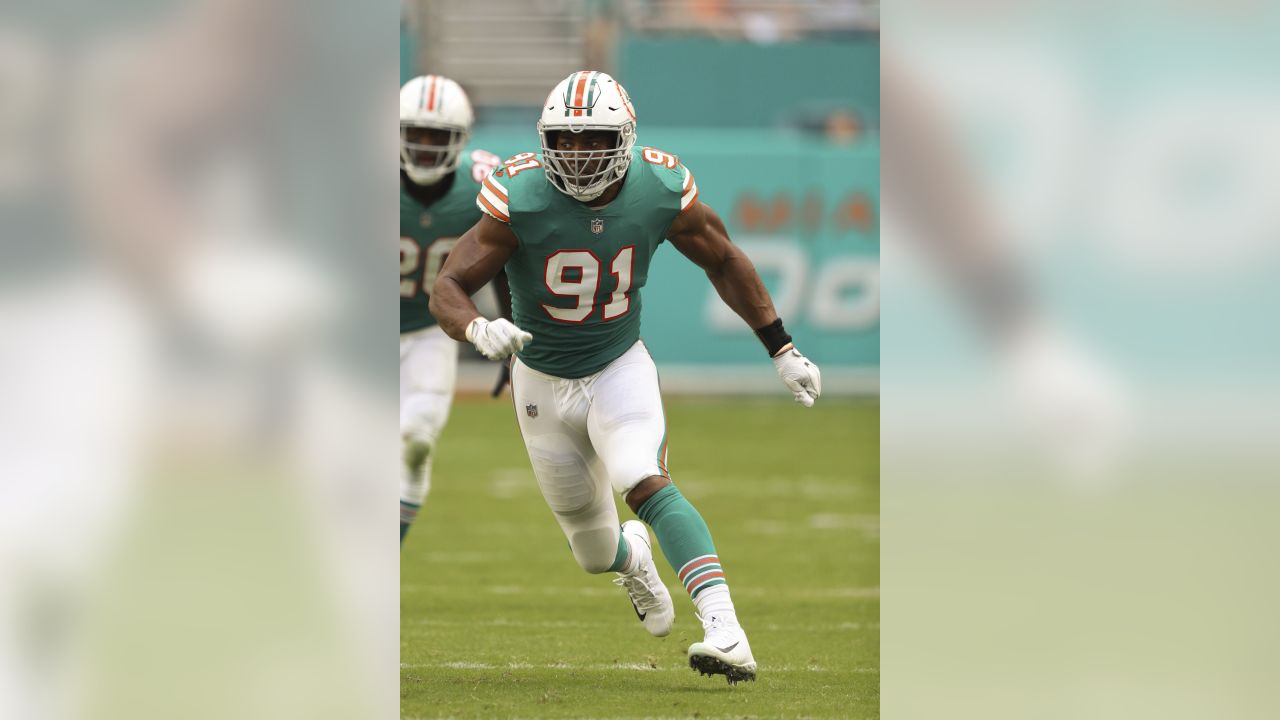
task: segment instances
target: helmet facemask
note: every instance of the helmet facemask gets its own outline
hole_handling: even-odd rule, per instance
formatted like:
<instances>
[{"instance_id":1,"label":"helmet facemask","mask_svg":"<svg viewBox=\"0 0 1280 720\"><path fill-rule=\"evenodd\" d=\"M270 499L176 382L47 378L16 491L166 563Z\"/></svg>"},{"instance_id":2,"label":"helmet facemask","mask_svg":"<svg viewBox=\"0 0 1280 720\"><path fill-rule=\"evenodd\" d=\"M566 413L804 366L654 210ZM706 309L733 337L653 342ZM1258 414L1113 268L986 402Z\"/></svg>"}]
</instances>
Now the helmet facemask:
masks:
<instances>
[{"instance_id":1,"label":"helmet facemask","mask_svg":"<svg viewBox=\"0 0 1280 720\"><path fill-rule=\"evenodd\" d=\"M539 132L542 139L542 152L546 176L562 192L583 202L596 199L612 184L626 174L631 158L631 153L635 140L634 125L618 126L595 126L578 124L559 126L550 126L539 121ZM561 132L580 133L584 131L606 131L614 134L615 140L611 148L597 150L561 150L556 148L556 141Z\"/></svg>"},{"instance_id":2,"label":"helmet facemask","mask_svg":"<svg viewBox=\"0 0 1280 720\"><path fill-rule=\"evenodd\" d=\"M431 185L456 170L460 162L461 154L469 139L470 132L466 128L446 127L418 122L402 122L400 128L400 146L401 166L410 179L421 185ZM419 131L433 131L442 137L433 141L421 142L417 141L423 133Z\"/></svg>"}]
</instances>

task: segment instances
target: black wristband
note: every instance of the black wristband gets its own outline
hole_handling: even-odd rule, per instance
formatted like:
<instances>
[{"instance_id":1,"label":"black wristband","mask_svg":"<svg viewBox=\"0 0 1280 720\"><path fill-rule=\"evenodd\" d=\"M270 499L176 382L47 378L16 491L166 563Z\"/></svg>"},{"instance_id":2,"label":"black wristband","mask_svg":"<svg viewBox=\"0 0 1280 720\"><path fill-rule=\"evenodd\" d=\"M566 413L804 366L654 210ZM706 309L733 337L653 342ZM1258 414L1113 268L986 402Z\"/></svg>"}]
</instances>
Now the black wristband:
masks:
<instances>
[{"instance_id":1,"label":"black wristband","mask_svg":"<svg viewBox=\"0 0 1280 720\"><path fill-rule=\"evenodd\" d=\"M763 327L755 329L754 332L763 344L771 357L775 356L787 345L792 342L792 338L784 329L782 320L778 318L773 322Z\"/></svg>"}]
</instances>

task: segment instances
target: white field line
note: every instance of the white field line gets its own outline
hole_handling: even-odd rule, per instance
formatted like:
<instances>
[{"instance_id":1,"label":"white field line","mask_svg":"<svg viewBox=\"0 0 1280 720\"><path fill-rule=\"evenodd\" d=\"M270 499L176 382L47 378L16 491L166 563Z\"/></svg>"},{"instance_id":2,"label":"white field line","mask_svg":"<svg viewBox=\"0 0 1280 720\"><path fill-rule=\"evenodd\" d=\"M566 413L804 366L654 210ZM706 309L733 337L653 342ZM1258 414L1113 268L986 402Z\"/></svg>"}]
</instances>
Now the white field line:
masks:
<instances>
[{"instance_id":1,"label":"white field line","mask_svg":"<svg viewBox=\"0 0 1280 720\"><path fill-rule=\"evenodd\" d=\"M569 629L585 629L607 627L615 627L616 623L604 622L592 623L577 621L548 621L528 622L503 619L496 619L484 621L462 621L440 620L432 618L422 618L408 622L412 625L450 627L503 627L526 628Z\"/></svg>"},{"instance_id":2,"label":"white field line","mask_svg":"<svg viewBox=\"0 0 1280 720\"><path fill-rule=\"evenodd\" d=\"M734 596L779 599L879 599L881 590L877 587L849 587L802 589L773 589L732 586ZM518 586L514 585L496 585L485 588L488 593L496 595L563 596L572 595L591 597L613 597L619 594L618 589L611 587ZM474 593L476 589L470 586L442 585L431 586L416 584L401 585L401 593L442 592Z\"/></svg>"},{"instance_id":3,"label":"white field line","mask_svg":"<svg viewBox=\"0 0 1280 720\"><path fill-rule=\"evenodd\" d=\"M800 499L815 500L850 499L864 495L868 490L848 475L827 475L809 474L744 478L740 476L734 476L699 473L681 473L678 479L680 486L701 496L732 494L737 497ZM501 467L490 473L486 495L501 500L540 496L540 491L530 467Z\"/></svg>"},{"instance_id":4,"label":"white field line","mask_svg":"<svg viewBox=\"0 0 1280 720\"><path fill-rule=\"evenodd\" d=\"M686 714L673 716L663 715L650 715L638 716L609 714L600 716L581 716L581 720L688 720L692 715ZM701 720L740 720L757 717L756 715L744 715L740 713L725 715L710 715L700 712L693 715ZM400 720L458 720L458 716L450 715L432 715L428 716L416 715L402 715ZM560 717L556 715L512 715L510 720L528 720L552 717ZM811 717L808 715L801 715L797 717ZM751 687L747 682L746 687Z\"/></svg>"},{"instance_id":5,"label":"white field line","mask_svg":"<svg viewBox=\"0 0 1280 720\"><path fill-rule=\"evenodd\" d=\"M474 551L428 551L421 554L422 558L429 562L444 564L471 564L498 563L509 557L510 553Z\"/></svg>"},{"instance_id":6,"label":"white field line","mask_svg":"<svg viewBox=\"0 0 1280 720\"><path fill-rule=\"evenodd\" d=\"M852 500L866 495L869 491L858 479L847 475L780 475L758 476L724 475L693 471L677 472L676 483L691 496L702 498L729 496L737 498L776 498L795 504L801 501L811 501ZM873 484L873 479L868 479L868 484Z\"/></svg>"},{"instance_id":7,"label":"white field line","mask_svg":"<svg viewBox=\"0 0 1280 720\"><path fill-rule=\"evenodd\" d=\"M585 629L612 628L617 626L617 622L547 621L528 622L503 619L496 619L484 621L461 621L420 618L403 623L414 626L439 627L501 627L523 629ZM751 624L750 628L774 632L790 632L823 633L838 631L855 631L879 629L880 623L843 622L832 624Z\"/></svg>"},{"instance_id":8,"label":"white field line","mask_svg":"<svg viewBox=\"0 0 1280 720\"><path fill-rule=\"evenodd\" d=\"M609 715L596 717L588 716L582 716L579 720L689 720L689 714L674 716L635 716ZM741 714L723 715L708 715L700 713L696 716L701 720L741 720L745 717L757 717L753 715L745 716ZM450 715L446 716L442 715L423 716L419 715L402 715L400 720L458 720L457 716ZM511 720L526 720L550 717L555 717L542 715L524 716L511 716Z\"/></svg>"},{"instance_id":9,"label":"white field line","mask_svg":"<svg viewBox=\"0 0 1280 720\"><path fill-rule=\"evenodd\" d=\"M561 662L532 664L524 662L492 663L469 661L452 661L440 663L402 663L400 667L405 670L430 669L473 670L535 670L604 671L619 670L649 672L690 672L688 665L663 665L639 663L596 664L578 664ZM762 666L759 673L826 672L850 672L859 674L878 673L880 669L873 667L834 668L812 664L802 666Z\"/></svg>"},{"instance_id":10,"label":"white field line","mask_svg":"<svg viewBox=\"0 0 1280 720\"><path fill-rule=\"evenodd\" d=\"M874 515L857 515L826 513L820 513L790 522L770 519L760 519L747 522L744 526L748 532L758 535L783 535L790 534L812 536L813 530L861 532L868 540L878 540L880 536L879 517Z\"/></svg>"},{"instance_id":11,"label":"white field line","mask_svg":"<svg viewBox=\"0 0 1280 720\"><path fill-rule=\"evenodd\" d=\"M690 715L603 715L595 716L585 715L580 717L580 720L689 720ZM458 715L402 715L400 720L458 720ZM698 714L698 720L742 720L742 717L756 717L752 715L710 715ZM542 719L549 715L513 715L510 720L535 720Z\"/></svg>"}]
</instances>

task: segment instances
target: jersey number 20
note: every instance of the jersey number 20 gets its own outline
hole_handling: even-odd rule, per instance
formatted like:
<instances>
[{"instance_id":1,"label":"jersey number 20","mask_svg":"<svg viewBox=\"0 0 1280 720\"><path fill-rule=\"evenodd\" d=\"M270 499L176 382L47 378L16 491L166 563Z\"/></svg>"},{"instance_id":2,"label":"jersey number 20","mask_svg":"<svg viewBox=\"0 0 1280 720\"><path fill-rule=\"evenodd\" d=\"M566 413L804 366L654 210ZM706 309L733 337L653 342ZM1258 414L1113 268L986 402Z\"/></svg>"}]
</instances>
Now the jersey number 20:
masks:
<instances>
[{"instance_id":1,"label":"jersey number 20","mask_svg":"<svg viewBox=\"0 0 1280 720\"><path fill-rule=\"evenodd\" d=\"M558 321L571 324L580 324L590 317L595 308L595 297L600 286L601 260L590 250L559 250L548 257L545 266L545 283L551 293L559 297L570 297L575 299L575 305L569 309L545 304L541 305L549 316ZM602 321L609 321L625 315L629 311L634 254L634 246L625 246L619 250L609 263L609 273L617 278L615 290L603 307Z\"/></svg>"},{"instance_id":2,"label":"jersey number 20","mask_svg":"<svg viewBox=\"0 0 1280 720\"><path fill-rule=\"evenodd\" d=\"M401 299L410 299L416 297L420 288L423 294L428 294L448 254L457 243L458 238L440 238L431 243L424 258L419 244L415 239L408 237L400 237L400 268L401 272L400 295ZM420 281L413 275L425 264Z\"/></svg>"}]
</instances>

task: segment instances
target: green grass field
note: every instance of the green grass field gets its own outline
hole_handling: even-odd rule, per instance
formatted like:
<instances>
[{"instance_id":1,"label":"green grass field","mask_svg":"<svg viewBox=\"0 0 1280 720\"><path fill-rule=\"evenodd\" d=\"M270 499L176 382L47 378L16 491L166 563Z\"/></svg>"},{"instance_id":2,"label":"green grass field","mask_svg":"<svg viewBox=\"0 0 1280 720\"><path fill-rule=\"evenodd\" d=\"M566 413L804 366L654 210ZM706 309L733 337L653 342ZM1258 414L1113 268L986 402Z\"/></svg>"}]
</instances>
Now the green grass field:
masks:
<instances>
[{"instance_id":1,"label":"green grass field","mask_svg":"<svg viewBox=\"0 0 1280 720\"><path fill-rule=\"evenodd\" d=\"M401 553L401 705L403 718L789 718L812 717L874 718L879 716L879 406L872 401L823 401L808 411L787 400L666 399L672 477L705 517L712 531L759 668L758 682L729 687L722 677L704 678L687 666L686 648L702 636L691 602L662 558L658 564L676 603L676 627L666 639L649 637L634 615L623 591L609 582L612 575L592 576L580 570L537 488L508 401L461 397L455 404L435 467L431 494ZM623 520L633 516L621 505Z\"/></svg>"}]
</instances>

